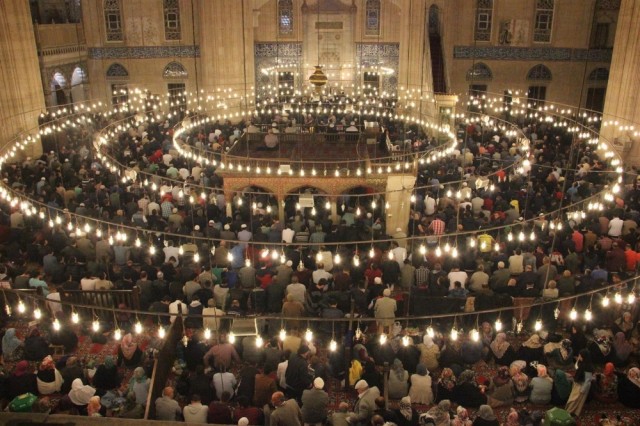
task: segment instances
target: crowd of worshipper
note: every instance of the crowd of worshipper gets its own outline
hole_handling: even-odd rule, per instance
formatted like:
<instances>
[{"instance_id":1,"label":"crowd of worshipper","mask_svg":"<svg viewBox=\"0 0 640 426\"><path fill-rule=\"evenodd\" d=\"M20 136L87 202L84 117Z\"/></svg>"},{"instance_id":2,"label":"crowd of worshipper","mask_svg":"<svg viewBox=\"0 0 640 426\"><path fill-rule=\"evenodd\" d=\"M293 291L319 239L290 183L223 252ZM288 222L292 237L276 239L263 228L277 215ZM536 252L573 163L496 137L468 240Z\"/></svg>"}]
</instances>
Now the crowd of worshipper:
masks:
<instances>
[{"instance_id":1,"label":"crowd of worshipper","mask_svg":"<svg viewBox=\"0 0 640 426\"><path fill-rule=\"evenodd\" d=\"M462 141L451 157L421 166L407 230L374 229L376 210L358 214L348 200L336 225L326 213L289 209L283 225L263 207L252 209L253 196L232 205L233 216L228 218L223 192L210 191L206 198L190 204L180 192L188 195L197 184L221 189L222 179L215 170L184 159L172 148L168 122L134 127L120 137L118 149L131 167L153 173L157 191L138 181L124 183L82 146L91 142L92 131L70 129L54 152L2 169L4 183L37 199L50 217L77 215L104 220L102 237L73 231L4 203L1 281L14 290L33 288L46 297L50 314L66 325L57 331L46 323L25 331L3 312L2 358L6 367L2 398L11 410L70 412L80 414L142 418L147 403L153 352L141 349L143 336L131 334L134 319L123 310L117 321L125 333L116 356L93 361L73 356L80 340L60 303L60 290L139 289L141 310L157 314L164 325L181 313L190 332L186 346L180 341L174 381L154 403L157 419L219 423L291 425L331 422L340 425L417 424L498 425L541 420L531 406L559 406L578 417L594 401L640 408L638 357L640 338L633 280L638 265L638 190L634 168L625 173L612 208L580 215L557 214L557 208L588 199L618 178L588 144L577 144L571 157L572 136L562 129L537 123L522 129L530 144L529 175L512 168L524 159L515 139L479 125L461 126ZM528 309L528 317L512 315L513 309L482 318L478 341L469 335L453 339L450 319L438 320L425 332L422 320L415 334L394 319L449 300L462 310L510 306L522 298L548 302L568 296L581 297ZM282 314L287 332L280 340L279 327L263 329L264 345L257 346L257 336L228 341L232 317L263 313ZM135 245L132 238L110 244L107 223L135 226L156 252ZM216 141L233 136L235 128L225 123L201 129ZM620 295L604 308L605 291L592 297L588 292L616 283L610 294ZM317 250L294 237L306 230L316 230ZM358 330L347 330L348 321L313 323L313 319L339 320L348 315L357 319ZM106 323L101 337L81 327L79 332L99 341L114 332ZM284 252L284 262L264 253L270 242ZM54 361L49 344L64 347L65 356ZM328 394L339 392L344 401L330 409ZM315 337L308 342L304 332L309 320L314 324ZM173 238L145 231L169 231L182 237ZM594 315L588 322L581 314L588 306ZM493 412L514 406L503 419ZM337 335L339 351L326 350ZM465 316L465 331L478 317ZM579 319L571 318L571 308L582 309ZM213 331L214 339L204 339L203 328ZM504 330L496 330L495 318L504 320ZM385 362L390 368L387 381L382 378ZM54 407L49 395L62 396ZM491 366L491 373L481 373L481 366ZM544 327L533 333L538 318ZM375 331L388 337L381 341Z\"/></svg>"}]
</instances>

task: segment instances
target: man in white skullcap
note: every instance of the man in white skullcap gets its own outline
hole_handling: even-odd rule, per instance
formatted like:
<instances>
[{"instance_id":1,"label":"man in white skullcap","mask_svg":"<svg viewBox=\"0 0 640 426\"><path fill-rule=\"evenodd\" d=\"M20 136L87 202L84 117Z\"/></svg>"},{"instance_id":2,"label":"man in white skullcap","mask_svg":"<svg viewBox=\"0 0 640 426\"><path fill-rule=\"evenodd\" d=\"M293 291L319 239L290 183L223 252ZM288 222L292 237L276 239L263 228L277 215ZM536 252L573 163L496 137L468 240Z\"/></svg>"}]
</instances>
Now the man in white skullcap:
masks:
<instances>
[{"instance_id":1,"label":"man in white skullcap","mask_svg":"<svg viewBox=\"0 0 640 426\"><path fill-rule=\"evenodd\" d=\"M390 297L392 291L388 288L383 291L383 296L376 300L374 307L374 313L377 320L378 328L378 333L384 333L385 326L390 332L395 319L395 313L397 309L396 300Z\"/></svg>"},{"instance_id":2,"label":"man in white skullcap","mask_svg":"<svg viewBox=\"0 0 640 426\"><path fill-rule=\"evenodd\" d=\"M328 415L327 407L329 402L328 394L323 389L325 384L323 378L318 377L313 380L313 388L311 389L304 390L302 396L302 414L304 425L308 425L319 426L323 425Z\"/></svg>"},{"instance_id":3,"label":"man in white skullcap","mask_svg":"<svg viewBox=\"0 0 640 426\"><path fill-rule=\"evenodd\" d=\"M358 398L354 406L354 414L349 417L348 419L351 424L358 425L368 425L372 416L376 408L375 399L380 396L380 390L376 387L369 387L368 383L364 380L359 380L354 387L358 394Z\"/></svg>"}]
</instances>

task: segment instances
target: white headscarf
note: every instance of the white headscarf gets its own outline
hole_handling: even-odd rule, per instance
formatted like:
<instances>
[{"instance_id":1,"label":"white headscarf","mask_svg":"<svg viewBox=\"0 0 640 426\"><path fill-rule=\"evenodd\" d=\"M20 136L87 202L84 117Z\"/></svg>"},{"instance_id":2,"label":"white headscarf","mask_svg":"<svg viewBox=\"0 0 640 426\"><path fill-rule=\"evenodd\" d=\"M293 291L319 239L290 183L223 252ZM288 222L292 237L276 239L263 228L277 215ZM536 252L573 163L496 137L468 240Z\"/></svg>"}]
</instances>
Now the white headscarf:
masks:
<instances>
[{"instance_id":1,"label":"white headscarf","mask_svg":"<svg viewBox=\"0 0 640 426\"><path fill-rule=\"evenodd\" d=\"M423 344L428 348L429 348L433 347L435 343L434 343L432 338L427 334L426 333L423 337Z\"/></svg>"},{"instance_id":2,"label":"white headscarf","mask_svg":"<svg viewBox=\"0 0 640 426\"><path fill-rule=\"evenodd\" d=\"M83 385L82 379L77 378L72 383L72 388L68 395L70 399L73 404L82 406L88 404L91 397L95 395L96 389L92 387L87 385Z\"/></svg>"}]
</instances>

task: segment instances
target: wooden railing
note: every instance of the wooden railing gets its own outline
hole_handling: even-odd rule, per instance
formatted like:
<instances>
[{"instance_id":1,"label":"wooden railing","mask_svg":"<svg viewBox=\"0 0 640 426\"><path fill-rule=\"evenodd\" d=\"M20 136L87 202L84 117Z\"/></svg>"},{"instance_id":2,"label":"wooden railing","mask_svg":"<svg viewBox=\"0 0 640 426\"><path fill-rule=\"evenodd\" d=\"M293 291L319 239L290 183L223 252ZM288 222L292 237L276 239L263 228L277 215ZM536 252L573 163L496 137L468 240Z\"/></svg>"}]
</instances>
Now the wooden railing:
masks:
<instances>
[{"instance_id":1,"label":"wooden railing","mask_svg":"<svg viewBox=\"0 0 640 426\"><path fill-rule=\"evenodd\" d=\"M135 287L131 290L68 290L60 289L61 301L77 305L90 305L94 307L93 311L101 319L108 321L113 320L113 312L108 310L103 310L99 308L113 309L123 304L127 309L140 310L140 305L139 288ZM65 310L69 310L69 305L63 305ZM80 312L84 309L78 309Z\"/></svg>"}]
</instances>

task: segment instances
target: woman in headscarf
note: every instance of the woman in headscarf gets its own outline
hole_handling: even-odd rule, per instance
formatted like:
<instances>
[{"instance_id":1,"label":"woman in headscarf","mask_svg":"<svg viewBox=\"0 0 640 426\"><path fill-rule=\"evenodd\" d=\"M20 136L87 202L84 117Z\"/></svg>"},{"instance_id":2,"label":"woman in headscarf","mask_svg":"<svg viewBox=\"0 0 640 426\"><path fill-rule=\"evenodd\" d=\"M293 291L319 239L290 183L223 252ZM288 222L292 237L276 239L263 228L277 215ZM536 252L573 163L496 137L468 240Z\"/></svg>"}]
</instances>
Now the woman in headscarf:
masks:
<instances>
[{"instance_id":1,"label":"woman in headscarf","mask_svg":"<svg viewBox=\"0 0 640 426\"><path fill-rule=\"evenodd\" d=\"M569 339L571 342L571 346L573 349L574 353L579 353L582 349L587 348L588 340L583 331L581 327L576 324L572 324L571 326Z\"/></svg>"},{"instance_id":2,"label":"woman in headscarf","mask_svg":"<svg viewBox=\"0 0 640 426\"><path fill-rule=\"evenodd\" d=\"M610 335L608 330L596 330L594 333L594 340L587 345L587 348L591 355L592 362L597 365L602 366L613 359L612 342L612 336Z\"/></svg>"},{"instance_id":3,"label":"woman in headscarf","mask_svg":"<svg viewBox=\"0 0 640 426\"><path fill-rule=\"evenodd\" d=\"M437 344L434 343L432 338L426 333L423 337L423 342L417 346L420 352L420 364L423 364L427 369L432 371L438 368L439 365L438 360L440 356L440 349Z\"/></svg>"},{"instance_id":4,"label":"woman in headscarf","mask_svg":"<svg viewBox=\"0 0 640 426\"><path fill-rule=\"evenodd\" d=\"M409 386L408 382L409 374L404 368L402 362L396 358L393 363L389 374L388 385L388 396L392 399L399 399L407 395Z\"/></svg>"},{"instance_id":5,"label":"woman in headscarf","mask_svg":"<svg viewBox=\"0 0 640 426\"><path fill-rule=\"evenodd\" d=\"M551 401L553 385L553 380L548 375L547 368L542 364L538 364L536 368L537 372L537 377L532 378L530 386L531 390L529 399L533 404L542 405L547 405Z\"/></svg>"},{"instance_id":6,"label":"woman in headscarf","mask_svg":"<svg viewBox=\"0 0 640 426\"><path fill-rule=\"evenodd\" d=\"M399 404L399 408L395 411L398 426L412 426L418 424L419 414L413 409L411 403L413 402L409 396L404 396L401 400Z\"/></svg>"},{"instance_id":7,"label":"woman in headscarf","mask_svg":"<svg viewBox=\"0 0 640 426\"><path fill-rule=\"evenodd\" d=\"M640 369L635 367L630 368L626 376L621 376L618 385L618 401L627 407L636 409L640 408Z\"/></svg>"},{"instance_id":8,"label":"woman in headscarf","mask_svg":"<svg viewBox=\"0 0 640 426\"><path fill-rule=\"evenodd\" d=\"M528 340L523 343L517 352L516 359L520 360L524 360L528 365L532 362L542 362L544 359L544 355L543 344L542 340L538 334L533 334Z\"/></svg>"},{"instance_id":9,"label":"woman in headscarf","mask_svg":"<svg viewBox=\"0 0 640 426\"><path fill-rule=\"evenodd\" d=\"M456 410L456 416L451 422L451 426L472 426L472 422L470 419L467 409L459 405Z\"/></svg>"},{"instance_id":10,"label":"woman in headscarf","mask_svg":"<svg viewBox=\"0 0 640 426\"><path fill-rule=\"evenodd\" d=\"M16 364L14 371L6 380L6 386L7 398L10 402L12 400L17 396L27 393L38 394L37 379L36 374L31 371L28 361L22 360Z\"/></svg>"},{"instance_id":11,"label":"woman in headscarf","mask_svg":"<svg viewBox=\"0 0 640 426\"><path fill-rule=\"evenodd\" d=\"M24 342L17 337L15 328L10 328L6 330L5 334L2 339L2 353L4 361L15 361L23 358Z\"/></svg>"},{"instance_id":12,"label":"woman in headscarf","mask_svg":"<svg viewBox=\"0 0 640 426\"><path fill-rule=\"evenodd\" d=\"M471 370L465 370L459 375L457 384L454 390L454 402L456 402L460 405L470 408L476 408L487 403L487 397L477 385L475 372Z\"/></svg>"},{"instance_id":13,"label":"woman in headscarf","mask_svg":"<svg viewBox=\"0 0 640 426\"><path fill-rule=\"evenodd\" d=\"M102 408L101 401L100 397L93 395L89 400L89 402L87 406L87 413L89 417L100 417L102 416L101 412Z\"/></svg>"},{"instance_id":14,"label":"woman in headscarf","mask_svg":"<svg viewBox=\"0 0 640 426\"><path fill-rule=\"evenodd\" d=\"M424 364L418 364L416 374L411 375L410 382L411 380L411 387L409 391L409 396L412 402L418 404L424 404L428 405L433 403L434 398L432 388L432 381L427 368Z\"/></svg>"},{"instance_id":15,"label":"woman in headscarf","mask_svg":"<svg viewBox=\"0 0 640 426\"><path fill-rule=\"evenodd\" d=\"M80 366L76 357L72 356L67 359L64 368L59 372L62 376L63 382L60 392L66 395L71 389L71 385L76 378L84 379L84 373L82 367Z\"/></svg>"},{"instance_id":16,"label":"woman in headscarf","mask_svg":"<svg viewBox=\"0 0 640 426\"><path fill-rule=\"evenodd\" d=\"M555 406L564 406L566 403L571 392L572 386L572 382L564 371L558 368L555 372L553 380L553 386L551 396L551 404Z\"/></svg>"},{"instance_id":17,"label":"woman in headscarf","mask_svg":"<svg viewBox=\"0 0 640 426\"><path fill-rule=\"evenodd\" d=\"M559 343L552 343L545 345L545 350L548 363L550 367L560 369L565 369L569 367L573 364L573 350L571 342L569 339L564 339Z\"/></svg>"},{"instance_id":18,"label":"woman in headscarf","mask_svg":"<svg viewBox=\"0 0 640 426\"><path fill-rule=\"evenodd\" d=\"M118 369L115 364L112 356L106 356L103 363L97 367L92 382L95 387L100 390L103 391L111 390L119 387L122 382L118 373Z\"/></svg>"},{"instance_id":19,"label":"woman in headscarf","mask_svg":"<svg viewBox=\"0 0 640 426\"><path fill-rule=\"evenodd\" d=\"M88 385L84 385L81 379L75 379L72 384L71 390L68 395L68 399L74 408L82 414L85 415L87 411L87 405L89 404L89 400L95 395L96 389Z\"/></svg>"},{"instance_id":20,"label":"woman in headscarf","mask_svg":"<svg viewBox=\"0 0 640 426\"><path fill-rule=\"evenodd\" d=\"M150 380L146 377L145 370L141 367L137 367L134 371L132 378L130 380L128 388L128 392L133 392L136 396L136 401L137 401L144 406L146 405L147 398L149 390Z\"/></svg>"},{"instance_id":21,"label":"woman in headscarf","mask_svg":"<svg viewBox=\"0 0 640 426\"><path fill-rule=\"evenodd\" d=\"M623 332L618 332L615 336L613 343L613 347L614 351L613 361L616 366L621 367L627 364L629 357L633 350L633 346L627 339Z\"/></svg>"},{"instance_id":22,"label":"woman in headscarf","mask_svg":"<svg viewBox=\"0 0 640 426\"><path fill-rule=\"evenodd\" d=\"M526 402L529 398L530 391L529 386L529 377L521 370L527 365L519 360L513 363L510 368L510 373L514 384L515 392L515 402L521 403ZM521 362L524 365L520 365Z\"/></svg>"},{"instance_id":23,"label":"woman in headscarf","mask_svg":"<svg viewBox=\"0 0 640 426\"><path fill-rule=\"evenodd\" d=\"M507 416L507 420L505 424L505 426L520 426L519 417L518 413L515 408L511 407L509 414Z\"/></svg>"},{"instance_id":24,"label":"woman in headscarf","mask_svg":"<svg viewBox=\"0 0 640 426\"><path fill-rule=\"evenodd\" d=\"M24 343L24 358L29 361L39 361L46 357L46 356L50 354L49 342L42 336L38 328L33 328L30 332Z\"/></svg>"},{"instance_id":25,"label":"woman in headscarf","mask_svg":"<svg viewBox=\"0 0 640 426\"><path fill-rule=\"evenodd\" d=\"M39 367L37 375L37 384L39 395L49 395L60 391L63 381L61 373L55 368L55 364L52 357L48 354L42 361Z\"/></svg>"},{"instance_id":26,"label":"woman in headscarf","mask_svg":"<svg viewBox=\"0 0 640 426\"><path fill-rule=\"evenodd\" d=\"M453 391L455 387L456 383L456 378L453 372L450 368L444 368L441 372L437 384L437 390L436 401L438 402L444 400L451 400L453 397Z\"/></svg>"},{"instance_id":27,"label":"woman in headscarf","mask_svg":"<svg viewBox=\"0 0 640 426\"><path fill-rule=\"evenodd\" d=\"M507 337L505 333L498 333L493 341L490 346L492 352L496 362L499 365L503 365L507 366L511 364L515 358L515 353L509 342L507 341Z\"/></svg>"},{"instance_id":28,"label":"woman in headscarf","mask_svg":"<svg viewBox=\"0 0 640 426\"><path fill-rule=\"evenodd\" d=\"M491 324L487 322L483 322L481 329L480 337L483 347L483 355L486 361L488 360L491 354L490 344L495 339L495 333Z\"/></svg>"},{"instance_id":29,"label":"woman in headscarf","mask_svg":"<svg viewBox=\"0 0 640 426\"><path fill-rule=\"evenodd\" d=\"M505 405L510 405L513 403L515 395L515 390L513 382L509 373L509 369L505 366L499 367L495 377L492 378L488 389L488 405L494 407L499 407Z\"/></svg>"},{"instance_id":30,"label":"woman in headscarf","mask_svg":"<svg viewBox=\"0 0 640 426\"><path fill-rule=\"evenodd\" d=\"M615 367L613 363L607 363L601 373L596 373L594 380L594 390L593 395L596 400L606 403L615 403L618 398L618 379L615 371Z\"/></svg>"},{"instance_id":31,"label":"woman in headscarf","mask_svg":"<svg viewBox=\"0 0 640 426\"><path fill-rule=\"evenodd\" d=\"M447 399L443 399L435 406L430 409L427 413L428 417L433 418L435 426L449 426L451 421L450 416L451 402Z\"/></svg>"},{"instance_id":32,"label":"woman in headscarf","mask_svg":"<svg viewBox=\"0 0 640 426\"><path fill-rule=\"evenodd\" d=\"M500 426L500 424L493 412L492 408L488 405L481 405L477 413L476 414L476 418L473 423L473 426Z\"/></svg>"},{"instance_id":33,"label":"woman in headscarf","mask_svg":"<svg viewBox=\"0 0 640 426\"><path fill-rule=\"evenodd\" d=\"M576 365L576 373L574 377L574 383L565 408L566 411L579 417L588 396L593 376L594 368L591 359L591 354L587 349L583 349L578 355Z\"/></svg>"},{"instance_id":34,"label":"woman in headscarf","mask_svg":"<svg viewBox=\"0 0 640 426\"><path fill-rule=\"evenodd\" d=\"M127 368L131 368L139 366L141 362L142 355L142 351L138 347L137 343L134 342L130 332L123 337L120 345L118 351L118 365L120 366L124 364Z\"/></svg>"},{"instance_id":35,"label":"woman in headscarf","mask_svg":"<svg viewBox=\"0 0 640 426\"><path fill-rule=\"evenodd\" d=\"M634 323L633 322L631 312L625 311L622 316L615 320L613 325L613 329L614 333L620 332L624 333L627 338L630 338L634 327Z\"/></svg>"}]
</instances>

